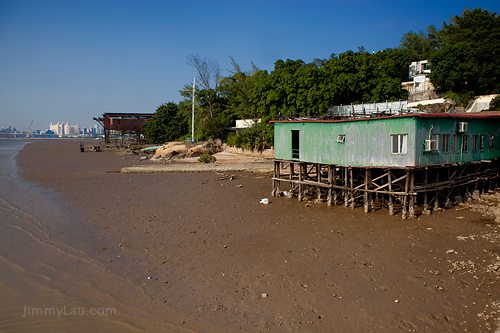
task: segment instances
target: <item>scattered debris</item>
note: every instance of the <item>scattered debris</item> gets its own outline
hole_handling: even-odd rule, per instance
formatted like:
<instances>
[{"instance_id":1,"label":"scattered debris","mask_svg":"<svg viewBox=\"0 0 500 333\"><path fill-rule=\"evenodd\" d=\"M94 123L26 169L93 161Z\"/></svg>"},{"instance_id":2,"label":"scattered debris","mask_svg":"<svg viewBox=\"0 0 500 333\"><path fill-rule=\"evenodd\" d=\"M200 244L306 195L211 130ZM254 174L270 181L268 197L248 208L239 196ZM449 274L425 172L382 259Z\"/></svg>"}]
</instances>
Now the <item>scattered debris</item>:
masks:
<instances>
[{"instance_id":1,"label":"scattered debris","mask_svg":"<svg viewBox=\"0 0 500 333\"><path fill-rule=\"evenodd\" d=\"M269 204L269 202L268 198L265 198L261 200L260 203L265 204Z\"/></svg>"},{"instance_id":2,"label":"scattered debris","mask_svg":"<svg viewBox=\"0 0 500 333\"><path fill-rule=\"evenodd\" d=\"M231 181L237 178L236 177L235 175L227 175L222 173L218 173L219 176L216 179L216 181L227 180L231 180Z\"/></svg>"}]
</instances>

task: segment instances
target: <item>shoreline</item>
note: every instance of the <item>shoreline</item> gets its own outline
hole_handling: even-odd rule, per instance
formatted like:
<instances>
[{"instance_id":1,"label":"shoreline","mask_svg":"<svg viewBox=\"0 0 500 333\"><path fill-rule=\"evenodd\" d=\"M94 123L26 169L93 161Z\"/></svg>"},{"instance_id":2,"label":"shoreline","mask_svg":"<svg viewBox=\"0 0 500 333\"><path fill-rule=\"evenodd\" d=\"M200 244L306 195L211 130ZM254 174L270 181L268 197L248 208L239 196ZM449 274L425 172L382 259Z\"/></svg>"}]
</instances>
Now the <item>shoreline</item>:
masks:
<instances>
[{"instance_id":1,"label":"shoreline","mask_svg":"<svg viewBox=\"0 0 500 333\"><path fill-rule=\"evenodd\" d=\"M121 169L144 163L135 155L116 155L110 152L78 153L78 141L52 143L32 142L16 156L22 177L57 192L59 196L81 210L87 224L105 230L122 244L103 244L94 256L111 268L118 263L116 252L123 248L142 258L140 264L147 268L134 273L134 266L117 269L155 302L195 320L223 331L261 332L269 330L275 332L299 331L304 332L357 331L372 330L386 332L401 330L426 330L450 332L467 329L471 331L484 332L498 327L495 304L500 298L497 271L488 272L496 257L498 223L483 212L473 212L466 206L436 212L431 216L402 221L400 215L390 216L383 209L366 214L361 210L271 197L269 205L259 204L261 198L270 198L271 180L269 173L237 171L230 177L220 177L215 172L181 173L120 173Z\"/></svg>"}]
</instances>

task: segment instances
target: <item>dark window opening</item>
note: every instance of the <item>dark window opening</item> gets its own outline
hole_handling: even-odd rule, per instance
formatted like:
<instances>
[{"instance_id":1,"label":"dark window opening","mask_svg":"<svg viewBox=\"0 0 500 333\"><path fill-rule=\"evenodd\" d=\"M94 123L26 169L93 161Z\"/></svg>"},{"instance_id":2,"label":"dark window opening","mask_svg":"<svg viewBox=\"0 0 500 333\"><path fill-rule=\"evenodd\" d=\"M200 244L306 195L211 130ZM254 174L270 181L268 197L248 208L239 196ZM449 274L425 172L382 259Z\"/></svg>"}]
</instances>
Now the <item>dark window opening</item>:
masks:
<instances>
[{"instance_id":1,"label":"dark window opening","mask_svg":"<svg viewBox=\"0 0 500 333\"><path fill-rule=\"evenodd\" d=\"M473 152L476 152L477 151L477 147L478 137L477 135L473 135L472 138L472 143L471 147Z\"/></svg>"},{"instance_id":2,"label":"dark window opening","mask_svg":"<svg viewBox=\"0 0 500 333\"><path fill-rule=\"evenodd\" d=\"M443 134L442 139L442 151L444 152L448 152L449 150L449 134Z\"/></svg>"},{"instance_id":3,"label":"dark window opening","mask_svg":"<svg viewBox=\"0 0 500 333\"><path fill-rule=\"evenodd\" d=\"M292 159L299 159L299 130L292 130Z\"/></svg>"}]
</instances>

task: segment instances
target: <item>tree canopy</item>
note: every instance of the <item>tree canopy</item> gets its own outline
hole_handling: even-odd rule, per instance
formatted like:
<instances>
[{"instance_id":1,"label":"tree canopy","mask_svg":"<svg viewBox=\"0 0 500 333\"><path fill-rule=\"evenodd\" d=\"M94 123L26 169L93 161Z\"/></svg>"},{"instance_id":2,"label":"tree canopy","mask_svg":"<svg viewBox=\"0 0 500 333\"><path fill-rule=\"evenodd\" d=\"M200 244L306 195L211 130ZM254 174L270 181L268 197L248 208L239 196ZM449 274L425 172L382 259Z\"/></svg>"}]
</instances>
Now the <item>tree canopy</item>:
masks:
<instances>
[{"instance_id":1,"label":"tree canopy","mask_svg":"<svg viewBox=\"0 0 500 333\"><path fill-rule=\"evenodd\" d=\"M170 102L169 103L160 105L157 109L154 116L151 120L143 124L144 134L149 143L158 144L175 140L180 138L187 133L187 123L185 119L180 116L177 104Z\"/></svg>"},{"instance_id":2,"label":"tree canopy","mask_svg":"<svg viewBox=\"0 0 500 333\"><path fill-rule=\"evenodd\" d=\"M458 68L445 80L432 81L436 86L444 90L451 86L445 82L467 80L466 84L456 82L451 85L452 89L465 89L465 85L476 94L480 94L500 92L500 18L497 14L478 8L471 10L466 7L461 16L456 16L450 19L449 23L444 23L440 32L441 40L440 47L433 59L433 66L445 67L438 62L442 61ZM456 56L451 55L447 57L443 56L444 50L460 53ZM459 69L467 70L465 77L456 74ZM451 63L450 58L456 58ZM444 86L440 85L444 82Z\"/></svg>"}]
</instances>

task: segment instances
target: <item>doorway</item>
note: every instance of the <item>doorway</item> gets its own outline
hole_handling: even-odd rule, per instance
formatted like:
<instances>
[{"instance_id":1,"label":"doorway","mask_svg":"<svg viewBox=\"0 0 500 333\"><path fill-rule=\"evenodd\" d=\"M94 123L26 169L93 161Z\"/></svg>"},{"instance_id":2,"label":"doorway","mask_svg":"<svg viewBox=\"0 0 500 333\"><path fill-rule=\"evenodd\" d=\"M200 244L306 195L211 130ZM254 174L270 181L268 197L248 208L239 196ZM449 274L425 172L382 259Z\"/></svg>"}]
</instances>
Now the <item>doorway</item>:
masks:
<instances>
[{"instance_id":1,"label":"doorway","mask_svg":"<svg viewBox=\"0 0 500 333\"><path fill-rule=\"evenodd\" d=\"M299 139L299 135L300 131L298 130L292 130L292 159L299 159L299 146L300 148Z\"/></svg>"}]
</instances>

